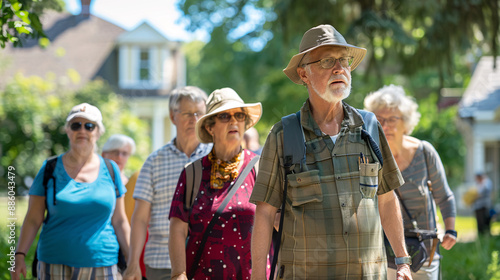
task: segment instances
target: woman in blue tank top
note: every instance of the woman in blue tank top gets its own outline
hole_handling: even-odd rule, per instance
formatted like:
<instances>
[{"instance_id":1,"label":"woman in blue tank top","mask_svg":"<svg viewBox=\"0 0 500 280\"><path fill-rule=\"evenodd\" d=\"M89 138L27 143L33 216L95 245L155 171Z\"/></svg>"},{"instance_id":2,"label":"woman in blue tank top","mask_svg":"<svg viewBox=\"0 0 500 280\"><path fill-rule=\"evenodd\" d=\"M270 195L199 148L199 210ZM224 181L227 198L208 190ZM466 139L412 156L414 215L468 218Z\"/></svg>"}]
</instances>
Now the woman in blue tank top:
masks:
<instances>
[{"instance_id":1,"label":"woman in blue tank top","mask_svg":"<svg viewBox=\"0 0 500 280\"><path fill-rule=\"evenodd\" d=\"M124 255L128 256L130 228L124 209L124 194L126 190L122 183L118 167L113 161L105 162L103 158L96 153L96 142L105 131L99 109L86 103L73 107L66 120L65 130L70 142L70 150L57 157L53 165L45 161L30 189L29 208L22 227L16 252L16 268L12 275L12 279L19 279L21 274L26 275L25 254L29 249L42 223L43 227L40 234L37 252L39 259L37 269L38 279L103 279L118 279L117 263L118 249L121 248ZM52 170L51 175L45 172L46 167ZM49 180L44 182L46 175ZM46 209L48 214L44 217Z\"/></svg>"}]
</instances>

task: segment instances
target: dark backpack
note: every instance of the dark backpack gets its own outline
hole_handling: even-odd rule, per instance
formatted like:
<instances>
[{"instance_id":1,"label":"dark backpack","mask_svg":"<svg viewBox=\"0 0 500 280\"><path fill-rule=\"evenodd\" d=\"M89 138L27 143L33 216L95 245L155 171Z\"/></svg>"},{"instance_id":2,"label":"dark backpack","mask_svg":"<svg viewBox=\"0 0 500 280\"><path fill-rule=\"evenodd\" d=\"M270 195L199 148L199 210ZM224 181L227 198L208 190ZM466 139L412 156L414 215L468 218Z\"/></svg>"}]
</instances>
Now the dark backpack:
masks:
<instances>
[{"instance_id":1,"label":"dark backpack","mask_svg":"<svg viewBox=\"0 0 500 280\"><path fill-rule=\"evenodd\" d=\"M44 172L43 182L45 197L47 197L48 183L52 178L53 182L53 205L57 205L56 198L56 179L53 174L58 160L58 156L53 156L48 158L46 164ZM110 160L106 158L103 158L109 173L115 186L115 190L118 197L119 191L115 181L115 175L113 167ZM35 251L34 259L32 265L32 273L33 277L37 277L37 266L38 262L37 253L37 248ZM121 270L121 266L126 268L126 264L124 256L119 249L118 266ZM48 223L47 222L49 218L49 214L47 202L47 198L45 202L46 204L47 214L45 218L44 223Z\"/></svg>"},{"instance_id":2,"label":"dark backpack","mask_svg":"<svg viewBox=\"0 0 500 280\"><path fill-rule=\"evenodd\" d=\"M292 173L294 164L300 164L301 170L306 161L306 153L305 138L302 126L300 122L300 111L286 116L282 118L283 132L283 159L285 170L285 181L283 193L283 199L281 209L285 209L288 182L287 177L288 174ZM373 113L362 110L357 110L363 118L363 124L361 132L361 138L367 142L378 159L381 165L384 164L379 146L379 142L378 121ZM274 278L274 276L280 248L283 224L284 214L283 212L280 218L279 230L277 234L273 234L274 254L271 266L270 280Z\"/></svg>"}]
</instances>

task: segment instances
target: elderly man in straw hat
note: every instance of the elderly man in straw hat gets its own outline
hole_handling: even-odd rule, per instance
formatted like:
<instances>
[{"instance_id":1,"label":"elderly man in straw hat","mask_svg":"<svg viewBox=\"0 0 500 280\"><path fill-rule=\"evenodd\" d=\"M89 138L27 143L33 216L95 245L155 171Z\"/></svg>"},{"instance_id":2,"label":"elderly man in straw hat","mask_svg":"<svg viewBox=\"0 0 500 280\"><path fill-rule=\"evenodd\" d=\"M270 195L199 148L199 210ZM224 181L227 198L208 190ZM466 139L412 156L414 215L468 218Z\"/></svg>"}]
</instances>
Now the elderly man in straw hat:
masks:
<instances>
[{"instance_id":1,"label":"elderly man in straw hat","mask_svg":"<svg viewBox=\"0 0 500 280\"><path fill-rule=\"evenodd\" d=\"M386 279L387 267L383 238L384 230L396 255L398 279L411 279L409 267L410 260L405 247L402 221L398 202L392 190L403 184L402 176L392 155L381 126L375 120L370 127L363 126L365 119L374 119L373 114L369 113L364 118L359 111L342 101L351 93L351 71L357 67L365 55L366 49L350 45L332 25L320 25L309 30L303 35L298 54L293 56L284 72L294 83L306 85L309 96L298 115L304 136L306 149L305 164L295 164L291 173L285 174L283 155L283 141L288 141L283 136L283 123L278 121L269 134L262 152L258 176L250 201L257 204L252 240L252 279L265 279L266 258L271 242L271 235L276 214L285 198L285 205L281 212L284 218L282 229L282 244L279 253L278 275L284 279ZM367 142L366 130L371 131L378 143L379 151ZM373 177L370 193L363 183L368 175ZM373 167L374 172L364 175L361 171L366 167ZM286 176L288 184L286 198L283 197Z\"/></svg>"}]
</instances>

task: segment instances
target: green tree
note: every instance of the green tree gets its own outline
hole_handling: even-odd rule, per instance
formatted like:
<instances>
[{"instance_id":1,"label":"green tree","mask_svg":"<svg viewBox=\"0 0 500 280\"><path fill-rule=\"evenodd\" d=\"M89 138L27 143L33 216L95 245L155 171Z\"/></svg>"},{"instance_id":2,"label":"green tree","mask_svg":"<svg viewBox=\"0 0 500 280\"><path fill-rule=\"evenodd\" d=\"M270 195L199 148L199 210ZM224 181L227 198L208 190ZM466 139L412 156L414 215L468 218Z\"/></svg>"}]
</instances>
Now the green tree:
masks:
<instances>
[{"instance_id":1,"label":"green tree","mask_svg":"<svg viewBox=\"0 0 500 280\"><path fill-rule=\"evenodd\" d=\"M436 106L440 90L444 87L465 87L471 75L471 69L464 57L468 53L496 54L499 34L499 1L468 0L422 1L394 1L338 0L332 1L234 0L230 1L214 0L183 0L178 3L192 29L205 28L212 34L210 42L203 44L199 42L191 44L186 50L188 62L188 83L202 87L208 92L221 87L232 87L248 102L263 102L264 114L257 126L263 140L271 126L283 116L298 110L307 97L307 90L290 82L282 72L291 57L298 52L298 47L303 33L310 27L324 23L331 23L345 36L348 41L367 48L368 52L364 63L352 73L353 90L347 102L356 107L363 107L364 97L370 92L390 83L401 85L419 101L421 110L434 110L422 115L422 123L415 132L417 136L432 142L443 156L444 165L449 167L449 179L454 183L461 180L464 145L459 133L454 129L454 115L456 108L439 112ZM449 139L457 142L459 153L454 153L449 147L441 143L440 139ZM430 105L427 98L434 98L432 107L426 108ZM430 121L432 126L426 124Z\"/></svg>"},{"instance_id":2,"label":"green tree","mask_svg":"<svg viewBox=\"0 0 500 280\"><path fill-rule=\"evenodd\" d=\"M74 105L87 102L98 107L103 114L103 122L106 128L106 133L98 140L98 146L103 144L109 136L115 133L122 133L130 136L136 141L138 149L135 156L131 157L127 172L138 170L149 151L148 131L147 124L131 114L121 97L112 92L103 81L95 81L90 83L78 92L67 92L60 88L55 81L48 81L38 77L25 77L18 75L0 93L0 186L7 187L7 168L12 165L15 169L15 182L19 193L30 184L29 178L34 178L46 158L53 155L61 154L68 150L69 142L64 131L65 120L68 113Z\"/></svg>"},{"instance_id":3,"label":"green tree","mask_svg":"<svg viewBox=\"0 0 500 280\"><path fill-rule=\"evenodd\" d=\"M49 42L45 33L44 32L42 24L39 18L46 10L54 10L59 12L63 11L65 5L64 4L63 0L0 0L0 24L2 32L0 32L0 47L4 48L8 43L12 43L14 47L22 46L22 38L40 38L39 43L42 47L47 45Z\"/></svg>"}]
</instances>

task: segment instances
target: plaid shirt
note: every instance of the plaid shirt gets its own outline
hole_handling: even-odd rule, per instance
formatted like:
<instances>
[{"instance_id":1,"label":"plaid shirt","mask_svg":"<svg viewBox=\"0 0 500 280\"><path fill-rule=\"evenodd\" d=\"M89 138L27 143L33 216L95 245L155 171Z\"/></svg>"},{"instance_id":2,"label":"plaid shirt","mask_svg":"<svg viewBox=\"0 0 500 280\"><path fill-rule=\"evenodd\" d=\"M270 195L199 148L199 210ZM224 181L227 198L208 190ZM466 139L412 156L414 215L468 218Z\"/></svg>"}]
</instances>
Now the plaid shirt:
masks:
<instances>
[{"instance_id":1,"label":"plaid shirt","mask_svg":"<svg viewBox=\"0 0 500 280\"><path fill-rule=\"evenodd\" d=\"M306 169L301 171L299 166L295 166L293 174L288 175L288 189L279 266L284 270L284 279L386 279L386 270L387 266L377 199L362 198L360 190L360 178L358 159L361 151L372 163L377 161L370 148L361 138L362 117L355 109L344 103L345 117L341 125L341 129L335 144L330 137L322 132L312 117L308 100L301 109L301 123L303 127L306 141ZM284 184L283 146L283 136L282 123L278 122L273 128L267 138L260 161L259 173L250 202L264 201L280 209ZM377 195L380 195L400 186L403 182L401 174L393 157L382 129L379 124L380 145L384 166L379 170Z\"/></svg>"},{"instance_id":2,"label":"plaid shirt","mask_svg":"<svg viewBox=\"0 0 500 280\"><path fill-rule=\"evenodd\" d=\"M184 167L188 162L192 162L208 154L212 148L212 144L200 144L189 158L175 146L175 139L150 155L144 164L142 168L136 184L133 197L151 203L151 210L149 226L149 237L145 251L144 263L153 268L164 269L171 268L170 259L168 252L169 226L169 222L168 218L172 199L176 188L179 176Z\"/></svg>"}]
</instances>

